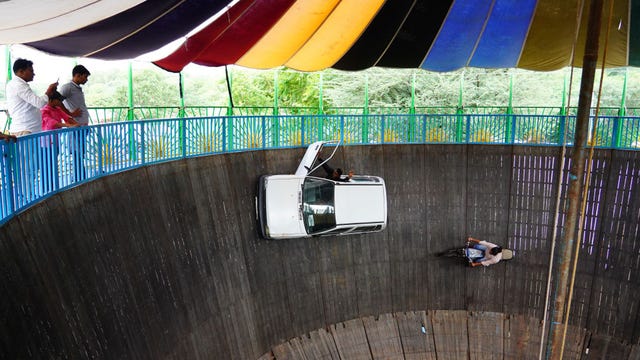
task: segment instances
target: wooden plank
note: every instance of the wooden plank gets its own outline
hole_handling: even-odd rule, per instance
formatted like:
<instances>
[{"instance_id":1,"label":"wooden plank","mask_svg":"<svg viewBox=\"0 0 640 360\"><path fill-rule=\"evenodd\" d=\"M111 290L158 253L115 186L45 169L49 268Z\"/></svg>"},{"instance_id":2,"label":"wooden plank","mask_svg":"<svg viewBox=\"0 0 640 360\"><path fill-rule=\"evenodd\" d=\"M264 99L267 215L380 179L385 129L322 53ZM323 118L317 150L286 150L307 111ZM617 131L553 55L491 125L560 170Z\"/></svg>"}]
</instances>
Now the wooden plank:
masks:
<instances>
[{"instance_id":1,"label":"wooden plank","mask_svg":"<svg viewBox=\"0 0 640 360\"><path fill-rule=\"evenodd\" d=\"M356 360L365 359L372 359L365 330L361 319L353 319L345 322L330 326L330 331L334 339L341 359L352 359Z\"/></svg>"},{"instance_id":2,"label":"wooden plank","mask_svg":"<svg viewBox=\"0 0 640 360\"><path fill-rule=\"evenodd\" d=\"M435 145L426 147L425 156L425 167L423 178L426 200L422 226L430 230L423 232L431 255L455 247L463 245L466 236L465 221L465 208L466 200L465 195L467 171L467 157L466 146ZM465 283L461 281L452 281L452 279L463 279L467 269L460 265L458 259L441 258L430 256L427 262L427 283L428 309L458 309L465 308Z\"/></svg>"},{"instance_id":3,"label":"wooden plank","mask_svg":"<svg viewBox=\"0 0 640 360\"><path fill-rule=\"evenodd\" d=\"M585 340L587 336L588 332L583 328L570 325L567 331L564 350L563 359L573 360L573 359L577 360L582 358L584 348ZM563 331L563 325L559 325L559 331Z\"/></svg>"},{"instance_id":4,"label":"wooden plank","mask_svg":"<svg viewBox=\"0 0 640 360\"><path fill-rule=\"evenodd\" d=\"M471 360L498 359L503 359L504 339L503 331L504 319L504 315L500 313L486 312L470 312L468 318L468 332L469 352Z\"/></svg>"},{"instance_id":5,"label":"wooden plank","mask_svg":"<svg viewBox=\"0 0 640 360\"><path fill-rule=\"evenodd\" d=\"M336 360L340 359L336 344L331 333L329 333L326 329L322 328L311 332L308 336L303 336L299 338L303 347L305 355L310 359L327 360L335 359Z\"/></svg>"},{"instance_id":6,"label":"wooden plank","mask_svg":"<svg viewBox=\"0 0 640 360\"><path fill-rule=\"evenodd\" d=\"M557 180L560 169L559 149L554 147L515 147L512 162L512 175L510 192L508 246L516 251L516 259L509 266L508 275L505 280L504 305L501 311L508 314L524 314L541 319L544 311L549 251L553 229L555 205L558 188ZM511 266L517 262L523 267Z\"/></svg>"},{"instance_id":7,"label":"wooden plank","mask_svg":"<svg viewBox=\"0 0 640 360\"><path fill-rule=\"evenodd\" d=\"M640 345L636 344L634 344L631 349L630 355L629 355L628 359L631 360L640 360Z\"/></svg>"},{"instance_id":8,"label":"wooden plank","mask_svg":"<svg viewBox=\"0 0 640 360\"><path fill-rule=\"evenodd\" d=\"M392 314L383 314L376 318L371 316L363 318L363 322L371 353L374 359L404 359L400 335L396 321Z\"/></svg>"},{"instance_id":9,"label":"wooden plank","mask_svg":"<svg viewBox=\"0 0 640 360\"><path fill-rule=\"evenodd\" d=\"M289 333L296 336L317 328L324 326L324 312L322 296L316 296L322 292L320 275L318 271L319 263L317 256L317 245L315 241L293 241L279 247L279 252L276 259L288 259L283 264L286 278L287 304L291 317L291 322L289 326Z\"/></svg>"},{"instance_id":10,"label":"wooden plank","mask_svg":"<svg viewBox=\"0 0 640 360\"><path fill-rule=\"evenodd\" d=\"M434 339L437 351L437 357L439 360L444 359L464 359L468 358L469 351L469 347L467 329L467 322L468 312L460 310L449 311L445 310L435 310L431 318L434 332Z\"/></svg>"},{"instance_id":11,"label":"wooden plank","mask_svg":"<svg viewBox=\"0 0 640 360\"><path fill-rule=\"evenodd\" d=\"M301 343L294 338L284 343L277 345L272 348L272 351L276 360L294 360L298 359L302 360L306 360L307 358L302 347Z\"/></svg>"},{"instance_id":12,"label":"wooden plank","mask_svg":"<svg viewBox=\"0 0 640 360\"><path fill-rule=\"evenodd\" d=\"M350 239L346 237L334 238L336 237L327 237L317 240L319 252L316 255L319 259L321 287L323 302L323 307L325 316L324 320L326 324L333 324L358 317L356 280L353 268L353 257Z\"/></svg>"},{"instance_id":13,"label":"wooden plank","mask_svg":"<svg viewBox=\"0 0 640 360\"><path fill-rule=\"evenodd\" d=\"M259 359L256 360L275 360L274 354L270 351L257 358Z\"/></svg>"},{"instance_id":14,"label":"wooden plank","mask_svg":"<svg viewBox=\"0 0 640 360\"><path fill-rule=\"evenodd\" d=\"M479 239L506 246L509 218L509 191L511 183L512 163L511 165L512 151L510 146L496 146L490 147L475 145L469 145L468 152L466 192L466 224L467 234ZM466 293L467 309L472 310L501 312L504 289L504 281L508 265L503 262L493 266L478 268L468 272L466 278Z\"/></svg>"},{"instance_id":15,"label":"wooden plank","mask_svg":"<svg viewBox=\"0 0 640 360\"><path fill-rule=\"evenodd\" d=\"M590 238L586 239L588 243L596 243L591 255L581 251L581 256L590 256L595 262L595 279L593 283L589 312L589 323L587 327L594 332L626 339L630 342L638 342L633 333L640 304L637 294L638 280L636 275L640 269L640 265L636 259L640 244L637 227L640 210L640 197L637 193L640 183L640 164L637 160L637 153L613 151L608 168L608 177L606 181L606 188L596 186L590 191L589 204L600 203L601 213L591 214L591 227L597 227L598 233L589 232Z\"/></svg>"},{"instance_id":16,"label":"wooden plank","mask_svg":"<svg viewBox=\"0 0 640 360\"><path fill-rule=\"evenodd\" d=\"M434 332L430 317L425 311L418 311L416 312L399 312L394 314L398 327L402 342L403 351L406 359L411 360L437 360L435 349Z\"/></svg>"},{"instance_id":17,"label":"wooden plank","mask_svg":"<svg viewBox=\"0 0 640 360\"><path fill-rule=\"evenodd\" d=\"M430 199L425 195L426 189L424 185L425 167L425 147L417 145L384 145L383 148L384 166L385 182L388 194L394 193L388 197L388 225L386 230L390 267L390 279L393 289L391 293L393 307L391 311L396 311L410 309L426 309L428 305L427 289L428 285L427 259L429 252L429 224L425 223L426 204ZM403 166L404 161L398 161L394 154L403 149L404 158L413 166Z\"/></svg>"},{"instance_id":18,"label":"wooden plank","mask_svg":"<svg viewBox=\"0 0 640 360\"><path fill-rule=\"evenodd\" d=\"M542 324L540 320L535 318L522 315L510 315L505 317L504 326L504 359L520 360L523 359L538 359L539 352L540 336L542 328Z\"/></svg>"}]
</instances>

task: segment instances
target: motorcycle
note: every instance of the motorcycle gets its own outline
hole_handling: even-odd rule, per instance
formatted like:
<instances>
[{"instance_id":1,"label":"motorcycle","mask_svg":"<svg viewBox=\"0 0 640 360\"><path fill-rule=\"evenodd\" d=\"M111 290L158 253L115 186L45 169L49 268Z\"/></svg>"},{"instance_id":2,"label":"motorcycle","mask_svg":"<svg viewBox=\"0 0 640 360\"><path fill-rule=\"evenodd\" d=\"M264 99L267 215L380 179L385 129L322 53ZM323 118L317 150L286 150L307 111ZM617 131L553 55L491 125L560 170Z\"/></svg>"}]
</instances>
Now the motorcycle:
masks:
<instances>
[{"instance_id":1,"label":"motorcycle","mask_svg":"<svg viewBox=\"0 0 640 360\"><path fill-rule=\"evenodd\" d=\"M462 258L470 266L472 266L472 263L483 258L484 258L484 251L479 249L474 248L470 242L467 242L464 247L450 249L440 253L436 254L436 256L443 257ZM504 248L502 250L502 261L507 260L513 259L514 255L514 251L510 249Z\"/></svg>"}]
</instances>

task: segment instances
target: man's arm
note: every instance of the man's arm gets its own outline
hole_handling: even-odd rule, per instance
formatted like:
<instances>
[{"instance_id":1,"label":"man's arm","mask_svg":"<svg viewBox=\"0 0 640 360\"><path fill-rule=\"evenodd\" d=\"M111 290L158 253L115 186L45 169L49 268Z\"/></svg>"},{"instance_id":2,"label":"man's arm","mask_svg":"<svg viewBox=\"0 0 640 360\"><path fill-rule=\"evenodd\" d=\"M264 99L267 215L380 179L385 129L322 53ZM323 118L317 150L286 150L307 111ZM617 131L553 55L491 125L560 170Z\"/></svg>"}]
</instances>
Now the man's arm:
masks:
<instances>
[{"instance_id":1,"label":"man's arm","mask_svg":"<svg viewBox=\"0 0 640 360\"><path fill-rule=\"evenodd\" d=\"M481 261L481 264L485 266L490 266L490 265L498 263L501 259L500 253L499 255L493 256L494 255L490 255L488 256L490 257L485 260Z\"/></svg>"},{"instance_id":2,"label":"man's arm","mask_svg":"<svg viewBox=\"0 0 640 360\"><path fill-rule=\"evenodd\" d=\"M498 245L485 241L479 241L479 244L482 245L486 246L488 250L489 250L497 246Z\"/></svg>"},{"instance_id":3,"label":"man's arm","mask_svg":"<svg viewBox=\"0 0 640 360\"><path fill-rule=\"evenodd\" d=\"M0 133L0 140L3 140L8 142L12 141L16 142L17 141L17 137L14 136L9 134L5 134L1 132Z\"/></svg>"},{"instance_id":4,"label":"man's arm","mask_svg":"<svg viewBox=\"0 0 640 360\"><path fill-rule=\"evenodd\" d=\"M61 106L61 110L71 117L77 117L81 115L82 113L81 109L77 108L73 111L68 110L66 106L64 104Z\"/></svg>"}]
</instances>

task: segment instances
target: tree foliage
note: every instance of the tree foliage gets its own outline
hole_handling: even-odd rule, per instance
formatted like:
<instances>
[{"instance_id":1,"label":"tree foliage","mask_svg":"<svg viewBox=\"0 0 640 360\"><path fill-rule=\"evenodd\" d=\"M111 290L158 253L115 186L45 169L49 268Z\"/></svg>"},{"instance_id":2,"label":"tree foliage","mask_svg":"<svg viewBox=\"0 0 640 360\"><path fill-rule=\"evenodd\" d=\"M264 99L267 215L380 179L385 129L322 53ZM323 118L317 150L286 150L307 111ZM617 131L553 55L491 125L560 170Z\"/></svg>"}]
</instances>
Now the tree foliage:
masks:
<instances>
[{"instance_id":1,"label":"tree foliage","mask_svg":"<svg viewBox=\"0 0 640 360\"><path fill-rule=\"evenodd\" d=\"M371 68L363 71L349 72L330 69L321 72L307 73L284 68L269 70L255 70L229 66L232 99L234 106L286 107L339 108L355 107L392 108L404 111L413 105L418 109L432 107L457 107L460 103L463 108L480 107L506 108L510 104L515 107L528 106L558 107L567 103L574 107L578 105L581 70L566 69L550 72L536 72L517 69L487 69L465 68L454 72L440 73L414 69ZM151 65L133 67L133 106L177 106L181 104L178 74L169 73ZM183 86L184 104L188 106L227 106L231 102L223 68L187 67L183 72ZM128 68L122 65L93 70L85 89L88 105L94 107L128 106ZM627 76L626 107L640 107L640 69L606 69L600 102L601 107L619 107L622 103L625 76ZM599 88L600 76L598 71L594 88L594 103ZM47 85L34 82L31 87L41 92ZM571 99L565 98L570 93Z\"/></svg>"}]
</instances>

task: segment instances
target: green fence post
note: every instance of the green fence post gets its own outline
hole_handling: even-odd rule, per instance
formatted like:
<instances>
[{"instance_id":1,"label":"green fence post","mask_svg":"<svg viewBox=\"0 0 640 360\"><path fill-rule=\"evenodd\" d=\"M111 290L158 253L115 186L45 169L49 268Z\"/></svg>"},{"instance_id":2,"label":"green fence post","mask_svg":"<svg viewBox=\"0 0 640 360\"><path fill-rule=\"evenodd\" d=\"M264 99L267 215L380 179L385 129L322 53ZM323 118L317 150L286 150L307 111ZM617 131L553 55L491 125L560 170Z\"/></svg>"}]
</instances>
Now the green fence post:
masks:
<instances>
[{"instance_id":1,"label":"green fence post","mask_svg":"<svg viewBox=\"0 0 640 360\"><path fill-rule=\"evenodd\" d=\"M130 60L128 63L128 90L127 95L128 99L128 103L127 120L131 121L135 120L134 107L134 102L133 95L134 97L133 86L133 76L132 63ZM135 138L134 130L134 126L132 124L128 126L129 150L130 159L137 160L137 148ZM142 138L141 141L145 141Z\"/></svg>"},{"instance_id":2,"label":"green fence post","mask_svg":"<svg viewBox=\"0 0 640 360\"><path fill-rule=\"evenodd\" d=\"M456 134L455 139L457 143L461 143L463 138L463 111L464 113L463 104L463 92L464 76L464 72L462 72L460 77L459 92L458 102L456 112L457 116L456 117Z\"/></svg>"},{"instance_id":3,"label":"green fence post","mask_svg":"<svg viewBox=\"0 0 640 360\"><path fill-rule=\"evenodd\" d=\"M179 87L180 103L180 107L178 115L181 120L179 122L179 142L182 149L182 156L186 157L187 153L186 142L186 126L185 113L184 90L183 92L184 79L181 72L179 72Z\"/></svg>"},{"instance_id":4,"label":"green fence post","mask_svg":"<svg viewBox=\"0 0 640 360\"><path fill-rule=\"evenodd\" d=\"M368 119L369 109L369 88L368 75L365 75L364 99L363 118L362 124L361 143L367 143L368 135L369 131L368 127L369 127ZM343 136L344 139L344 133ZM384 136L384 134L381 135Z\"/></svg>"},{"instance_id":5,"label":"green fence post","mask_svg":"<svg viewBox=\"0 0 640 360\"><path fill-rule=\"evenodd\" d=\"M11 56L10 45L5 45L5 56L7 69L7 73L6 82L8 83L12 78L12 71ZM7 132L8 129L11 123L11 118L9 113L7 111L6 116L7 114L7 120L4 127L3 132Z\"/></svg>"},{"instance_id":6,"label":"green fence post","mask_svg":"<svg viewBox=\"0 0 640 360\"><path fill-rule=\"evenodd\" d=\"M614 131L615 136L613 140L613 146L616 148L620 148L622 141L622 134L624 119L620 118L626 116L626 96L627 88L628 72L628 68L625 68L624 78L621 99L620 107L618 113L618 118L616 124L616 128Z\"/></svg>"},{"instance_id":7,"label":"green fence post","mask_svg":"<svg viewBox=\"0 0 640 360\"><path fill-rule=\"evenodd\" d=\"M273 113L272 124L272 130L271 128L272 136L272 146L278 147L280 142L279 141L279 120L278 116L279 112L279 98L278 94L279 92L278 69L274 73L274 105L272 115ZM263 139L263 147L266 143L266 139Z\"/></svg>"},{"instance_id":8,"label":"green fence post","mask_svg":"<svg viewBox=\"0 0 640 360\"><path fill-rule=\"evenodd\" d=\"M5 45L5 55L7 70L7 75L6 80L7 82L11 80L12 78L12 71L11 56L10 45Z\"/></svg>"},{"instance_id":9,"label":"green fence post","mask_svg":"<svg viewBox=\"0 0 640 360\"><path fill-rule=\"evenodd\" d=\"M232 150L234 145L233 136L233 126L234 128L233 119L233 111L232 88L232 71L228 70L227 75L228 73L229 95L227 111L226 126L227 133L226 136L227 142L226 140L227 151ZM226 66L225 69L228 69Z\"/></svg>"},{"instance_id":10,"label":"green fence post","mask_svg":"<svg viewBox=\"0 0 640 360\"><path fill-rule=\"evenodd\" d=\"M565 70L563 83L562 98L562 107L560 113L560 115L568 115L569 113L569 109L567 109L568 97L567 89L568 85L568 75L566 71Z\"/></svg>"},{"instance_id":11,"label":"green fence post","mask_svg":"<svg viewBox=\"0 0 640 360\"><path fill-rule=\"evenodd\" d=\"M133 62L129 61L128 66L128 90L127 94L128 98L128 107L127 120L131 121L135 119L133 106L134 108L133 89L133 76L132 63Z\"/></svg>"},{"instance_id":12,"label":"green fence post","mask_svg":"<svg viewBox=\"0 0 640 360\"><path fill-rule=\"evenodd\" d=\"M513 143L511 135L515 133L515 120L513 116L513 108L512 104L513 98L513 74L511 71L509 81L509 94L507 112L507 120L505 125L506 127L505 143Z\"/></svg>"},{"instance_id":13,"label":"green fence post","mask_svg":"<svg viewBox=\"0 0 640 360\"><path fill-rule=\"evenodd\" d=\"M180 118L184 118L186 114L185 113L185 109L184 88L184 79L181 72L178 73L179 77L179 89L180 103L180 107L178 115Z\"/></svg>"},{"instance_id":14,"label":"green fence post","mask_svg":"<svg viewBox=\"0 0 640 360\"><path fill-rule=\"evenodd\" d=\"M319 78L318 89L319 93L318 108L317 127L318 125L318 140L322 140L322 130L324 127L324 112L323 89L323 73L319 73ZM309 126L311 122L306 126L302 126L305 130L305 132L301 134L301 141L303 144L306 143L304 137L306 133L311 133ZM305 121L306 117L303 117L301 121ZM313 141L310 136L309 142Z\"/></svg>"},{"instance_id":15,"label":"green fence post","mask_svg":"<svg viewBox=\"0 0 640 360\"><path fill-rule=\"evenodd\" d=\"M319 92L318 109L318 114L322 114L324 113L323 102L323 74L321 73L319 73L319 84L318 88Z\"/></svg>"},{"instance_id":16,"label":"green fence post","mask_svg":"<svg viewBox=\"0 0 640 360\"><path fill-rule=\"evenodd\" d=\"M273 97L274 97L272 113L275 117L279 112L278 108L279 104L279 87L278 76L278 72L277 68L274 72L274 93Z\"/></svg>"},{"instance_id":17,"label":"green fence post","mask_svg":"<svg viewBox=\"0 0 640 360\"><path fill-rule=\"evenodd\" d=\"M618 116L625 116L626 114L626 96L627 90L628 72L628 68L625 68L623 87L622 91L621 98L620 108L618 112Z\"/></svg>"},{"instance_id":18,"label":"green fence post","mask_svg":"<svg viewBox=\"0 0 640 360\"><path fill-rule=\"evenodd\" d=\"M412 72L411 93L411 102L409 111L410 115L409 118L408 141L413 143L415 140L415 129L416 125L415 112L416 114L415 105L415 92L416 76L415 71Z\"/></svg>"}]
</instances>

